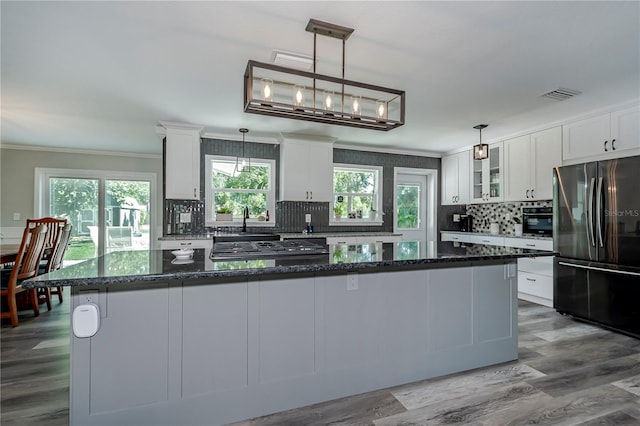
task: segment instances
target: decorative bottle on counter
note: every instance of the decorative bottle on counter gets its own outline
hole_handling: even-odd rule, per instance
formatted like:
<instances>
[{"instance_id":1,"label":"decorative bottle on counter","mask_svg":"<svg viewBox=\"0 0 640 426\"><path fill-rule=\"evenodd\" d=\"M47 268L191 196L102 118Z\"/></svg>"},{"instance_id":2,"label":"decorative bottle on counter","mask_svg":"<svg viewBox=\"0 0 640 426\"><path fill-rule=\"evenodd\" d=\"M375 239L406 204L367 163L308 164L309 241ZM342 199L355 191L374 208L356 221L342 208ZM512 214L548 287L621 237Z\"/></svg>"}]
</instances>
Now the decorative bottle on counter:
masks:
<instances>
[{"instance_id":1,"label":"decorative bottle on counter","mask_svg":"<svg viewBox=\"0 0 640 426\"><path fill-rule=\"evenodd\" d=\"M269 212L267 209L266 214L266 221L269 221Z\"/></svg>"}]
</instances>

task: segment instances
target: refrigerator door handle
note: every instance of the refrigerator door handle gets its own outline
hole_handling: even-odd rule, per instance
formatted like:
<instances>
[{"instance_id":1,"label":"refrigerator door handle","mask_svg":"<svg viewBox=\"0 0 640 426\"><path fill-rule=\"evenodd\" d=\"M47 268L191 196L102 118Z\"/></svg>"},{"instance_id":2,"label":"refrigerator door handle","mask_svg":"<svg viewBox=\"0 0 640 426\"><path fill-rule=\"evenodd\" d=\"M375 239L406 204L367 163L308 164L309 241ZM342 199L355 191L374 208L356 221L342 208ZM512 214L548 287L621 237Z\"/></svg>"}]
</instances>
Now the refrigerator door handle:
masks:
<instances>
[{"instance_id":1,"label":"refrigerator door handle","mask_svg":"<svg viewBox=\"0 0 640 426\"><path fill-rule=\"evenodd\" d=\"M603 247L603 238L601 221L602 207L602 189L603 179L601 176L598 181L596 204L597 222L598 232L600 247Z\"/></svg>"},{"instance_id":2,"label":"refrigerator door handle","mask_svg":"<svg viewBox=\"0 0 640 426\"><path fill-rule=\"evenodd\" d=\"M588 192L587 220L586 226L587 228L587 234L590 240L592 246L595 247L595 237L593 223L593 196L595 184L595 178L591 178L589 187Z\"/></svg>"}]
</instances>

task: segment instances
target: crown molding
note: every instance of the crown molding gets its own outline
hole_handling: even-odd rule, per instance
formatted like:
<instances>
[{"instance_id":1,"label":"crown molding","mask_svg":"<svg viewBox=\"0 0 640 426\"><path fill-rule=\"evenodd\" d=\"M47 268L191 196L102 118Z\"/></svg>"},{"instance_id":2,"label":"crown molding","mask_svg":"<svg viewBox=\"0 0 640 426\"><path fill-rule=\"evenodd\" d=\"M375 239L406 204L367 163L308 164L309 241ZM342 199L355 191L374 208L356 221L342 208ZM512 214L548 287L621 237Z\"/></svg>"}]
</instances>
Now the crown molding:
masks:
<instances>
[{"instance_id":1,"label":"crown molding","mask_svg":"<svg viewBox=\"0 0 640 426\"><path fill-rule=\"evenodd\" d=\"M444 154L435 152L412 150L408 150L392 148L384 148L371 146L367 146L336 143L333 148L335 148L360 151L373 152L401 155L408 155L425 157L436 158L441 158Z\"/></svg>"},{"instance_id":2,"label":"crown molding","mask_svg":"<svg viewBox=\"0 0 640 426\"><path fill-rule=\"evenodd\" d=\"M78 149L68 148L50 147L31 145L26 145L4 144L0 144L0 149L6 149L30 151L38 151L89 155L96 155L143 158L152 159L162 159L162 154L152 154L138 153L113 151Z\"/></svg>"}]
</instances>

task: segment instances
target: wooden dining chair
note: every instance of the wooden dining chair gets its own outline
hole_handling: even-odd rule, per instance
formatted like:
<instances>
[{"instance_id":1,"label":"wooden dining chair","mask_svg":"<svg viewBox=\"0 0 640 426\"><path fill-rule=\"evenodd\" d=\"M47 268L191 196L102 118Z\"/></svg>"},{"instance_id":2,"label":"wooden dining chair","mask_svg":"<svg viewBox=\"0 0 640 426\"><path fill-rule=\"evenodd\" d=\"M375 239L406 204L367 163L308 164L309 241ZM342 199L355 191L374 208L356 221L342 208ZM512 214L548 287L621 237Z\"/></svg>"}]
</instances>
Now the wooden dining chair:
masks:
<instances>
[{"instance_id":1,"label":"wooden dining chair","mask_svg":"<svg viewBox=\"0 0 640 426\"><path fill-rule=\"evenodd\" d=\"M45 247L45 243L47 230L47 225L42 224L32 228L28 227L25 228L14 266L12 269L7 282L2 282L0 292L0 296L7 298L8 312L0 312L0 318L10 318L13 327L18 326L17 304L16 295L23 292L27 292L29 301L34 312L34 316L39 316L39 306L36 289L24 289L21 284L23 280L36 276L38 271Z\"/></svg>"},{"instance_id":2,"label":"wooden dining chair","mask_svg":"<svg viewBox=\"0 0 640 426\"><path fill-rule=\"evenodd\" d=\"M45 224L47 227L47 231L45 239L45 246L40 267L38 273L41 274L48 272L49 264L50 264L54 253L60 241L64 227L67 225L67 220L50 217L41 217L43 218L27 219L26 226L30 228ZM49 288L42 288L37 291L38 303L46 303L48 311L51 311L51 294Z\"/></svg>"},{"instance_id":3,"label":"wooden dining chair","mask_svg":"<svg viewBox=\"0 0 640 426\"><path fill-rule=\"evenodd\" d=\"M46 273L62 268L63 259L69 244L70 237L73 227L71 223L67 223L62 232L60 238L52 255L47 264ZM50 289L50 296L57 293L60 304L63 302L63 294L62 296L63 288L60 286Z\"/></svg>"}]
</instances>

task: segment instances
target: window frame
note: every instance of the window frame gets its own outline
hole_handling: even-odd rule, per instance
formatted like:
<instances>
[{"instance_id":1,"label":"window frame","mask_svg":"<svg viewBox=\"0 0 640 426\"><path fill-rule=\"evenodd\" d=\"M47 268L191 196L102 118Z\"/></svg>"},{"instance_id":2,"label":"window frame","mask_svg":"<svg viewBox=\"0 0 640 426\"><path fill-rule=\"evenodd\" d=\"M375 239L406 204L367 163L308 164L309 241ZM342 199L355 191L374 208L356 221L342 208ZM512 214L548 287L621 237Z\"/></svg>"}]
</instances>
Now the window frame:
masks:
<instances>
[{"instance_id":1,"label":"window frame","mask_svg":"<svg viewBox=\"0 0 640 426\"><path fill-rule=\"evenodd\" d=\"M334 226L378 226L383 224L383 214L382 210L383 204L383 167L379 166L358 164L338 163L333 163L332 168L332 201L330 202L329 217L329 225ZM336 220L334 212L334 201L336 197L336 193L334 189L333 179L336 171L344 171L357 172L361 171L370 172L372 171L377 172L377 178L374 187L373 206L375 206L378 213L375 220L368 218L354 218L342 217Z\"/></svg>"},{"instance_id":2,"label":"window frame","mask_svg":"<svg viewBox=\"0 0 640 426\"><path fill-rule=\"evenodd\" d=\"M214 194L215 192L211 184L212 162L218 161L236 163L236 157L207 154L205 158L205 226L236 226L242 224L243 219L234 217L232 221L216 221L215 209L213 209ZM263 165L269 167L268 190L264 191L267 195L267 204L266 208L270 213L270 221L260 221L256 218L247 219L247 224L253 227L275 227L276 185L276 161L272 159L254 158L250 158L251 165ZM264 192L258 190L248 189L240 189L236 192L242 193L253 192Z\"/></svg>"}]
</instances>

